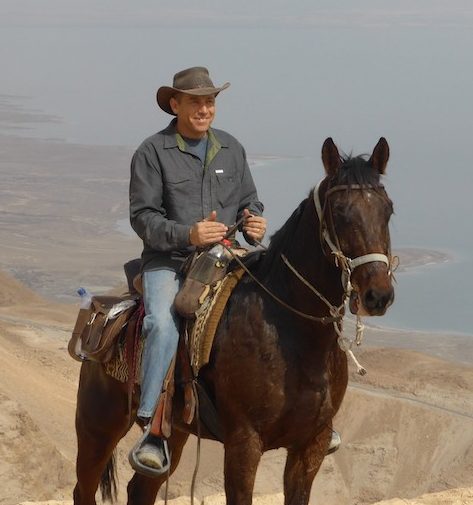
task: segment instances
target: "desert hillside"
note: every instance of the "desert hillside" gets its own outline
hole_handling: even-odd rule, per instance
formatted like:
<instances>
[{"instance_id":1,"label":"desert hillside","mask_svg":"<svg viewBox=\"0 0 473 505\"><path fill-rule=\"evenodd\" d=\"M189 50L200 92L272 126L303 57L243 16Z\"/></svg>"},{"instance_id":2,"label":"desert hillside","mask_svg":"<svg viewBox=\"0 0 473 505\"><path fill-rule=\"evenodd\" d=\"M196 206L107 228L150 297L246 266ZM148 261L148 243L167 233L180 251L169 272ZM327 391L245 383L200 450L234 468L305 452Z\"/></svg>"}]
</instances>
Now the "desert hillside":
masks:
<instances>
[{"instance_id":1,"label":"desert hillside","mask_svg":"<svg viewBox=\"0 0 473 505\"><path fill-rule=\"evenodd\" d=\"M387 500L390 505L404 503L421 504L472 503L470 490L459 489L473 485L473 369L471 365L441 360L423 353L392 348L367 346L358 356L370 372L363 378L353 373L345 402L335 422L343 438L343 445L339 452L326 458L314 484L311 502L332 505L369 504ZM0 431L2 435L0 449L0 485L3 505L15 505L26 501L70 500L74 481L75 438L74 427L75 396L80 365L69 358L66 347L77 307L45 301L9 276L0 274ZM206 505L223 503L222 449L219 444L204 441L196 494ZM282 479L285 457L283 449L265 454L258 473L255 489L256 503L281 503ZM196 445L193 439L188 445L180 467L171 479L169 490L170 503L190 503L181 497L189 496L191 475L195 465ZM118 452L120 488L119 501L123 503L126 483L132 474L125 457L138 432L134 429L120 444ZM384 331L383 338L397 339L398 331ZM366 333L368 345L371 333L378 334L376 329ZM447 493L426 495L441 491Z\"/></svg>"}]
</instances>

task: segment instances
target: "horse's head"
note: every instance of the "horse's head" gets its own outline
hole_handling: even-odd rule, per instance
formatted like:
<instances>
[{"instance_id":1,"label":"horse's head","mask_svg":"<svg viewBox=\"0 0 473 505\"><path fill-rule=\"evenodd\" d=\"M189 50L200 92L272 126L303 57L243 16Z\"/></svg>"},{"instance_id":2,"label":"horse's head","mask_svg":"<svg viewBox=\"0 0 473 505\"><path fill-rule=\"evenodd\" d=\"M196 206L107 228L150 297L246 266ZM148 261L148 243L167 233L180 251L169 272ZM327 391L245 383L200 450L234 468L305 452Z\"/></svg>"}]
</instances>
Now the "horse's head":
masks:
<instances>
[{"instance_id":1,"label":"horse's head","mask_svg":"<svg viewBox=\"0 0 473 505\"><path fill-rule=\"evenodd\" d=\"M353 157L341 157L332 139L328 138L324 143L322 150L322 159L327 175L319 188L314 190L314 197L319 214L322 245L327 256L343 270L342 278L346 292L350 295L350 309L352 313L360 315L383 315L393 301L394 293L392 282L392 261L388 223L393 211L392 203L380 181L380 176L384 174L389 156L389 148L386 139L381 138L369 159L363 156Z\"/></svg>"}]
</instances>

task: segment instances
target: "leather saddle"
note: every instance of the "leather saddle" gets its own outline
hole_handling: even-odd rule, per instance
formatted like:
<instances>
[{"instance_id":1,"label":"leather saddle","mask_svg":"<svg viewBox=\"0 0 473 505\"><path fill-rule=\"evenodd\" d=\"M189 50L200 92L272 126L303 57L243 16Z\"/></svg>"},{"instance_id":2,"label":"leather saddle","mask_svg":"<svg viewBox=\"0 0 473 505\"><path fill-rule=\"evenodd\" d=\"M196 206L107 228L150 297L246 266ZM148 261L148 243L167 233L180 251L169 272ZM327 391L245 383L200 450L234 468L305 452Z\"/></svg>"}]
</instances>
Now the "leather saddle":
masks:
<instances>
[{"instance_id":1,"label":"leather saddle","mask_svg":"<svg viewBox=\"0 0 473 505\"><path fill-rule=\"evenodd\" d=\"M208 310L204 305L195 320L183 320L183 327L176 357L169 370L164 383L163 391L161 395L152 421L151 432L155 435L166 438L170 436L171 426L172 399L174 391L174 371L176 367L179 372L179 381L184 387L184 405L183 420L186 424L190 424L197 413L199 419L216 440L223 441L223 434L214 403L198 373L201 367L207 363L209 358L214 335L226 303L233 289L245 272L235 260L230 263L226 277L214 287L214 294L210 293L207 300ZM124 265L129 291L132 296L142 296L141 273L141 259L133 259ZM240 258L246 267L250 268L257 264L261 257L261 251L257 250ZM195 412L198 404L199 412Z\"/></svg>"}]
</instances>

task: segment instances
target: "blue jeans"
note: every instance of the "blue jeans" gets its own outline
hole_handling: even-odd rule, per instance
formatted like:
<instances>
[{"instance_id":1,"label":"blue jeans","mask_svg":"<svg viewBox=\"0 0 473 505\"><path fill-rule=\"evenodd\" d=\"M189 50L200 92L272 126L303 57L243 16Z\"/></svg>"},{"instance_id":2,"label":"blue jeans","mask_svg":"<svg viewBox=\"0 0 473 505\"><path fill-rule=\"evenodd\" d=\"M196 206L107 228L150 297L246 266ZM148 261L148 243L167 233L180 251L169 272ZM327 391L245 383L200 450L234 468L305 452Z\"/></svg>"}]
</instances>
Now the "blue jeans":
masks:
<instances>
[{"instance_id":1,"label":"blue jeans","mask_svg":"<svg viewBox=\"0 0 473 505\"><path fill-rule=\"evenodd\" d=\"M143 295L145 314L143 322L143 334L145 338L141 367L141 396L138 416L142 418L150 418L153 414L163 386L164 379L177 348L179 336L179 319L173 308L173 302L181 284L181 280L174 270L164 268L159 270L147 271L143 273Z\"/></svg>"}]
</instances>

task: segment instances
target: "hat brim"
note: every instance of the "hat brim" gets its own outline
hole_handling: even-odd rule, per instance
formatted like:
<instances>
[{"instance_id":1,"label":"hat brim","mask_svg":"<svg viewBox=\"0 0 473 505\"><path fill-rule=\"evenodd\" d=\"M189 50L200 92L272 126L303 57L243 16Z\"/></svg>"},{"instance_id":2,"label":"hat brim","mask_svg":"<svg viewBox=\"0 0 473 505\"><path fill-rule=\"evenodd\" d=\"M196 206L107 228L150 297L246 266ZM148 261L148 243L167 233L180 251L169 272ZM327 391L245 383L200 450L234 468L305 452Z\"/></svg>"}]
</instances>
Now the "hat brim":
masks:
<instances>
[{"instance_id":1,"label":"hat brim","mask_svg":"<svg viewBox=\"0 0 473 505\"><path fill-rule=\"evenodd\" d=\"M228 81L220 87L207 87L190 89L184 90L167 86L163 86L158 89L156 95L157 102L160 108L167 113L171 115L175 115L170 105L170 101L171 97L178 93L183 93L191 95L200 96L213 95L217 96L220 92L226 89L231 85Z\"/></svg>"}]
</instances>

